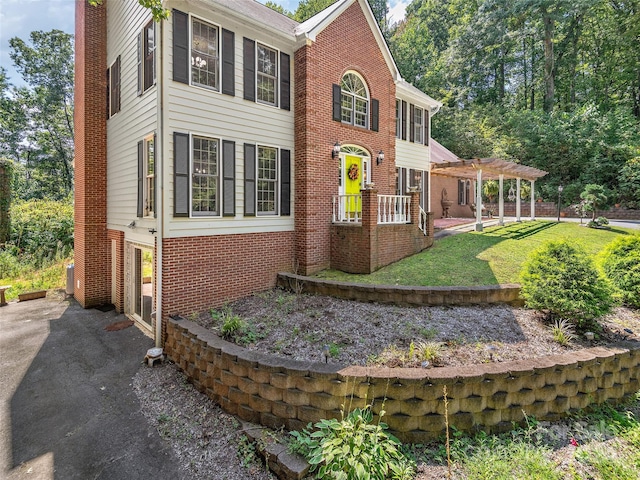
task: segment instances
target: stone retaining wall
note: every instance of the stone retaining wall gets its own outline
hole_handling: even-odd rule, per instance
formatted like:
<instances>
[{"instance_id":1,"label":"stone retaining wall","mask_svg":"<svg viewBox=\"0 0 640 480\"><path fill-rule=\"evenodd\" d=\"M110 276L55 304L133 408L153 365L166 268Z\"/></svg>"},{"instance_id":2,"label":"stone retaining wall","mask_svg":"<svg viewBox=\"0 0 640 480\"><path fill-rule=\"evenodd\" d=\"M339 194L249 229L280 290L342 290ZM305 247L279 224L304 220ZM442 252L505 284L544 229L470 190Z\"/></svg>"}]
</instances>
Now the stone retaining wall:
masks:
<instances>
[{"instance_id":1,"label":"stone retaining wall","mask_svg":"<svg viewBox=\"0 0 640 480\"><path fill-rule=\"evenodd\" d=\"M484 430L490 432L511 429L513 422L522 422L525 414L541 419L556 419L569 411L610 400L618 400L640 389L640 343L628 341L613 348L596 347L574 352L523 361L428 369L349 367L332 364L292 361L250 351L222 340L212 332L190 321L178 317L168 320L165 351L188 376L197 389L206 394L226 411L247 421L273 428L296 430L324 418L340 418L340 409L344 406L347 410L373 402L373 412L378 415L384 402L385 422L403 442L422 443L434 440L445 431L443 389L447 388L449 423L462 431Z\"/></svg>"},{"instance_id":2,"label":"stone retaining wall","mask_svg":"<svg viewBox=\"0 0 640 480\"><path fill-rule=\"evenodd\" d=\"M446 286L440 287L425 287L361 284L333 281L282 272L278 274L277 283L279 287L295 291L309 293L365 302L373 302L402 305L462 305L504 303L518 306L522 306L522 300L519 296L520 288L519 284L506 284L489 286L469 287Z\"/></svg>"}]
</instances>

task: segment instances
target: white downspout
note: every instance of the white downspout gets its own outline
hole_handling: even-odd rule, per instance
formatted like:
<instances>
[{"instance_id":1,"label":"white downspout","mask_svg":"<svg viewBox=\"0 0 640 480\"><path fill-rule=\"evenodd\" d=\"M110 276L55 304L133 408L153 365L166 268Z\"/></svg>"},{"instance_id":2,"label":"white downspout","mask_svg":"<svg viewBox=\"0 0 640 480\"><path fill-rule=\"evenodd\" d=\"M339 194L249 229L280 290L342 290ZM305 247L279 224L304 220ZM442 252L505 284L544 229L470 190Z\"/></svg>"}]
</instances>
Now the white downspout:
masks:
<instances>
[{"instance_id":1,"label":"white downspout","mask_svg":"<svg viewBox=\"0 0 640 480\"><path fill-rule=\"evenodd\" d=\"M535 180L531 180L530 183L530 207L531 221L535 220L536 216L535 215L535 199L534 190Z\"/></svg>"},{"instance_id":2,"label":"white downspout","mask_svg":"<svg viewBox=\"0 0 640 480\"><path fill-rule=\"evenodd\" d=\"M157 143L161 145L159 155L157 153L158 145L155 146L156 150L156 167L157 183L159 187L157 202L157 218L158 230L156 238L156 306L155 343L156 347L162 347L162 286L163 272L162 268L163 252L164 222L164 147L163 110L163 94L164 96L163 83L164 72L163 65L163 56L164 34L163 21L159 21L160 35L160 48L157 49L158 61L156 76L157 80L158 106L158 127Z\"/></svg>"},{"instance_id":3,"label":"white downspout","mask_svg":"<svg viewBox=\"0 0 640 480\"><path fill-rule=\"evenodd\" d=\"M521 223L521 179L517 177L516 182L516 221Z\"/></svg>"},{"instance_id":4,"label":"white downspout","mask_svg":"<svg viewBox=\"0 0 640 480\"><path fill-rule=\"evenodd\" d=\"M476 226L475 230L479 232L483 231L482 216L482 170L478 168L477 172L476 191Z\"/></svg>"},{"instance_id":5,"label":"white downspout","mask_svg":"<svg viewBox=\"0 0 640 480\"><path fill-rule=\"evenodd\" d=\"M499 226L503 226L504 224L504 197L503 192L504 178L504 174L499 174L499 223L498 221Z\"/></svg>"}]
</instances>

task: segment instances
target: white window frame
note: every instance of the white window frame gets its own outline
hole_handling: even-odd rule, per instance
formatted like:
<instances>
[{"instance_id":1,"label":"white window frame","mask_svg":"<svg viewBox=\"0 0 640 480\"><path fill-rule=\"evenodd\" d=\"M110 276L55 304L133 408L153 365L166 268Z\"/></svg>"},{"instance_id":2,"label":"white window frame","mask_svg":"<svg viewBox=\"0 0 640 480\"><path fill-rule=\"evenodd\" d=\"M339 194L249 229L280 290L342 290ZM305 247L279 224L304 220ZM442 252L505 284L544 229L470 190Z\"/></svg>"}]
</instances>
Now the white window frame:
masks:
<instances>
[{"instance_id":1,"label":"white window frame","mask_svg":"<svg viewBox=\"0 0 640 480\"><path fill-rule=\"evenodd\" d=\"M154 136L153 134L143 138L143 173L144 177L143 200L143 217L154 217L156 206L156 193L154 189L157 162L156 147L154 140ZM150 173L150 157L153 156L152 170Z\"/></svg>"},{"instance_id":2,"label":"white window frame","mask_svg":"<svg viewBox=\"0 0 640 480\"><path fill-rule=\"evenodd\" d=\"M280 211L279 206L280 172L280 160L281 156L279 147L267 145L256 145L256 178L255 182L256 214L258 216L278 216ZM274 166L275 179L268 178L266 179L261 177L261 170L260 165L261 155L261 149L267 149L275 151L275 168ZM261 210L260 190L260 182L267 182L273 186L274 197L273 202L273 210Z\"/></svg>"},{"instance_id":3,"label":"white window frame","mask_svg":"<svg viewBox=\"0 0 640 480\"><path fill-rule=\"evenodd\" d=\"M279 50L263 43L255 41L256 48L255 53L255 67L256 77L255 81L256 87L256 103L278 107L279 103L279 67L280 69L279 60L280 54ZM273 53L275 58L275 66L274 71L275 75L271 75L260 71L260 48L262 48ZM274 98L273 102L268 101L260 98L260 89L259 87L261 78L267 79L273 81L274 89Z\"/></svg>"},{"instance_id":4,"label":"white window frame","mask_svg":"<svg viewBox=\"0 0 640 480\"><path fill-rule=\"evenodd\" d=\"M221 150L222 142L220 138L197 134L190 134L190 166L189 193L190 217L221 217L222 181L221 183L222 158L222 154ZM216 211L196 211L194 208L194 195L195 183L194 181L196 176L203 178L214 178L216 183L215 201ZM217 143L216 152L217 157L216 162L216 171L214 175L205 171L196 173L195 162L195 149L196 139Z\"/></svg>"},{"instance_id":5,"label":"white window frame","mask_svg":"<svg viewBox=\"0 0 640 480\"><path fill-rule=\"evenodd\" d=\"M207 89L216 92L220 92L221 88L221 79L222 69L221 63L222 59L221 50L221 29L220 25L214 23L194 15L190 15L189 20L189 56L191 63L189 70L189 79L190 85ZM215 86L210 85L194 81L194 70L197 66L196 63L202 64L205 60L197 54L194 55L194 22L199 22L205 26L216 30L216 47L215 76ZM206 55L206 53L195 50L197 52Z\"/></svg>"},{"instance_id":6,"label":"white window frame","mask_svg":"<svg viewBox=\"0 0 640 480\"><path fill-rule=\"evenodd\" d=\"M424 144L424 109L414 104L414 143Z\"/></svg>"},{"instance_id":7,"label":"white window frame","mask_svg":"<svg viewBox=\"0 0 640 480\"><path fill-rule=\"evenodd\" d=\"M363 77L356 72L352 71L347 71L343 76L340 83L341 89L341 119L342 123L348 124L365 129L369 129L370 101L370 94L366 83ZM354 90L345 90L345 78L351 75L355 76L362 84L363 89L366 97ZM358 102L363 102L365 107L364 111L356 109ZM364 119L364 122L357 122L355 118L359 116Z\"/></svg>"},{"instance_id":8,"label":"white window frame","mask_svg":"<svg viewBox=\"0 0 640 480\"><path fill-rule=\"evenodd\" d=\"M156 85L157 77L156 73L157 55L157 33L156 24L152 18L143 26L141 31L138 36L137 55L138 87L138 96L142 95ZM145 88L145 79L146 51L145 46L147 45L145 34L147 31L150 25L153 33L153 43L152 50L153 54L152 67L152 83Z\"/></svg>"}]
</instances>

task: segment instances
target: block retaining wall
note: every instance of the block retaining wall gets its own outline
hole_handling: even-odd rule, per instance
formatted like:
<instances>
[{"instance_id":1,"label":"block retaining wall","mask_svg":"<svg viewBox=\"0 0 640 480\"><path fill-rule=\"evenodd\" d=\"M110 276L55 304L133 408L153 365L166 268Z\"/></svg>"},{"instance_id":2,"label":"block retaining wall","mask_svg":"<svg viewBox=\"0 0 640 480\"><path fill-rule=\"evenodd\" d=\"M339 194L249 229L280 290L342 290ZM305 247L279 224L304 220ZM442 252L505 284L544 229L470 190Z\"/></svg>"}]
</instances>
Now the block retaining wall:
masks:
<instances>
[{"instance_id":1,"label":"block retaining wall","mask_svg":"<svg viewBox=\"0 0 640 480\"><path fill-rule=\"evenodd\" d=\"M285 427L290 430L298 430L323 418L340 418L341 406L351 409L373 402L373 411L377 416L384 400L385 420L391 429L403 442L422 443L434 440L445 431L443 389L446 385L450 424L463 431L483 430L491 433L512 429L512 422L523 422L525 414L539 419L554 420L573 410L584 408L593 403L616 401L640 390L640 344L636 342L621 343L615 347L596 347L560 355L547 356L523 361L428 369L361 367L288 360L250 351L225 341L199 325L179 317L168 320L165 351L188 376L197 389L206 394L226 411L244 420L273 428Z\"/></svg>"},{"instance_id":2,"label":"block retaining wall","mask_svg":"<svg viewBox=\"0 0 640 480\"><path fill-rule=\"evenodd\" d=\"M520 286L516 284L506 284L490 286L468 287L447 286L441 287L427 287L357 284L325 280L282 272L278 274L277 285L282 288L309 293L365 302L373 302L402 305L463 305L505 303L518 306L522 306L522 300L519 296Z\"/></svg>"}]
</instances>

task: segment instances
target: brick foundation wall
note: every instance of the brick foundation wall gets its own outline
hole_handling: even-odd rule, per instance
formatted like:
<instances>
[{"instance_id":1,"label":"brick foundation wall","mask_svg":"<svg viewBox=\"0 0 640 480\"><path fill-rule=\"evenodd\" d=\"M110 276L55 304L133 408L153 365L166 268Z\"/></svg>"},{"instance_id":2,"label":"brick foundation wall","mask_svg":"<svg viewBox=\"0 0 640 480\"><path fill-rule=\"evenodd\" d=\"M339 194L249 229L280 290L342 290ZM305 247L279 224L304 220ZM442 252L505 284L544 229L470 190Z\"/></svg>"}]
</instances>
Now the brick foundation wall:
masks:
<instances>
[{"instance_id":1,"label":"brick foundation wall","mask_svg":"<svg viewBox=\"0 0 640 480\"><path fill-rule=\"evenodd\" d=\"M315 41L302 47L295 52L295 178L296 191L295 252L301 273L310 274L329 267L331 262L331 236L332 196L338 194L338 175L339 161L330 157L334 143L358 145L370 153L372 161L372 180L382 194L395 194L395 86L392 76L358 2L354 3L318 35ZM339 84L344 73L350 70L358 72L367 84L371 98L379 100L379 132L343 124L332 120L332 84ZM385 160L380 166L375 163L376 154L382 150L385 154Z\"/></svg>"},{"instance_id":2,"label":"brick foundation wall","mask_svg":"<svg viewBox=\"0 0 640 480\"><path fill-rule=\"evenodd\" d=\"M328 418L339 418L342 404L354 409L373 402L373 410L377 417L384 401L385 421L402 442L425 443L436 439L443 434L445 426L443 388L447 389L449 424L460 430L496 432L512 429L512 422L523 422L525 414L541 420L553 420L594 403L619 400L640 390L640 344L631 341L613 348L596 347L560 355L549 356L523 361L428 369L345 367L338 365L287 360L247 350L224 341L212 332L184 319L172 319L168 321L165 351L187 375L197 389L206 394L226 411L245 420L273 428L301 429L309 423Z\"/></svg>"},{"instance_id":3,"label":"brick foundation wall","mask_svg":"<svg viewBox=\"0 0 640 480\"><path fill-rule=\"evenodd\" d=\"M401 305L476 305L481 304L504 303L519 306L523 304L522 300L519 296L520 288L518 284L507 284L491 286L469 287L423 287L407 286L360 284L326 280L287 273L278 273L278 286L286 289L297 290L291 286L302 285L305 293L323 295L365 302L374 302Z\"/></svg>"},{"instance_id":4,"label":"brick foundation wall","mask_svg":"<svg viewBox=\"0 0 640 480\"><path fill-rule=\"evenodd\" d=\"M74 173L75 177L74 219L75 223L74 238L74 297L85 308L111 302L111 288L110 267L111 263L110 244L107 237L106 220L106 42L106 5L90 6L86 0L76 0L75 43L74 133L75 139Z\"/></svg>"},{"instance_id":5,"label":"brick foundation wall","mask_svg":"<svg viewBox=\"0 0 640 480\"><path fill-rule=\"evenodd\" d=\"M111 302L115 307L116 311L120 313L124 313L124 232L116 230L107 229L107 235L110 245L115 241L116 245L116 254L115 261L116 265L115 280L115 288L116 294L115 298L111 295ZM109 249L111 253L111 245Z\"/></svg>"},{"instance_id":6,"label":"brick foundation wall","mask_svg":"<svg viewBox=\"0 0 640 480\"><path fill-rule=\"evenodd\" d=\"M162 303L163 321L170 315L187 315L221 305L256 292L269 289L275 286L278 271L293 271L293 232L264 233L194 237L167 238L163 240L163 262Z\"/></svg>"}]
</instances>

